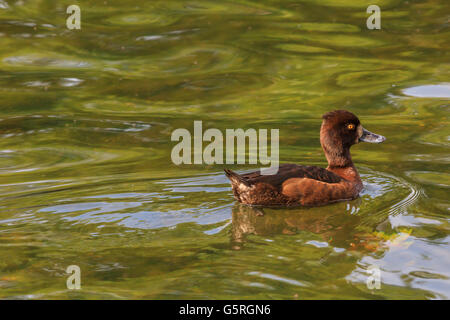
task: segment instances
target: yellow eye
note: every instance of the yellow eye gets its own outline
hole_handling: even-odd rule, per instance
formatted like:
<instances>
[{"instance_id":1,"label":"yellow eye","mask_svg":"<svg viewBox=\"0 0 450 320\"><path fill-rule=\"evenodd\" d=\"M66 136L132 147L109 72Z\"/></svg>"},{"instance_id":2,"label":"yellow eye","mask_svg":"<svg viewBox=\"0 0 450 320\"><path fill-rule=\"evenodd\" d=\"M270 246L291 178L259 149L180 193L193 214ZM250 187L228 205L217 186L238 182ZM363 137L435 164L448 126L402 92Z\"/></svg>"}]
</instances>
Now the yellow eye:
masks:
<instances>
[{"instance_id":1,"label":"yellow eye","mask_svg":"<svg viewBox=\"0 0 450 320\"><path fill-rule=\"evenodd\" d=\"M347 127L347 129L352 130L356 127L355 126L354 124L348 124Z\"/></svg>"}]
</instances>

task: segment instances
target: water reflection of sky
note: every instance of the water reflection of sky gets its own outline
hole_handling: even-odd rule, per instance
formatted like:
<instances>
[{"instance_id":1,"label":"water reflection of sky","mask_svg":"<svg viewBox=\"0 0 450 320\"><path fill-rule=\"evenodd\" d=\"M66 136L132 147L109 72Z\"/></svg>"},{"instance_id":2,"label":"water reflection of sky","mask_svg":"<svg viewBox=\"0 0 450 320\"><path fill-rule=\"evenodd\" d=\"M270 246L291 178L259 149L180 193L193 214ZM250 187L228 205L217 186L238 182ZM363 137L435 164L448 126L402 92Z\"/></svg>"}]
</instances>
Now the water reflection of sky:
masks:
<instances>
[{"instance_id":1,"label":"water reflection of sky","mask_svg":"<svg viewBox=\"0 0 450 320\"><path fill-rule=\"evenodd\" d=\"M407 88L403 90L403 94L407 95L408 96L426 98L450 98L450 84L440 84L436 85L425 85Z\"/></svg>"}]
</instances>

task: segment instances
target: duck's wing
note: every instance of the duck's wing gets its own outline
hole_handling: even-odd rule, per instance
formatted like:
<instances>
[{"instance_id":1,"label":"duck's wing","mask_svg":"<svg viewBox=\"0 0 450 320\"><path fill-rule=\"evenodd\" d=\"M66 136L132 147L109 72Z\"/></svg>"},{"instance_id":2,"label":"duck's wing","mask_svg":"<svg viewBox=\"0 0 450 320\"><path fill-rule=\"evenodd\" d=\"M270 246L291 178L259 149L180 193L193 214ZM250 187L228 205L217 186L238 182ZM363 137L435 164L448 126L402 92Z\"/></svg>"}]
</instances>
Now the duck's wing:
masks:
<instances>
[{"instance_id":1,"label":"duck's wing","mask_svg":"<svg viewBox=\"0 0 450 320\"><path fill-rule=\"evenodd\" d=\"M257 171L241 175L227 169L225 171L230 180L244 184L248 186L254 185L260 183L265 183L277 188L281 187L286 180L293 178L306 178L328 183L338 183L342 181L342 178L332 172L320 167L312 166L305 166L294 164L283 164L279 166L278 174L272 175L261 175L260 171Z\"/></svg>"}]
</instances>

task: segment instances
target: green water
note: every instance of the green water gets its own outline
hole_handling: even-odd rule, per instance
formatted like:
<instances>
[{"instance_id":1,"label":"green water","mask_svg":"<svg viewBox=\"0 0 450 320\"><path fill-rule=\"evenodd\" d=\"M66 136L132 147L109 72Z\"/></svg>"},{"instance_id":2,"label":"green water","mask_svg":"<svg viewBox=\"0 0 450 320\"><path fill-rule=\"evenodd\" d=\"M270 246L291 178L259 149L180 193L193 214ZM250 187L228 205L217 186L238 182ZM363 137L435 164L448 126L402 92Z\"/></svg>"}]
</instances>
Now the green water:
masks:
<instances>
[{"instance_id":1,"label":"green water","mask_svg":"<svg viewBox=\"0 0 450 320\"><path fill-rule=\"evenodd\" d=\"M73 1L23 1L0 0L0 298L34 299L450 299L449 154L450 143L449 114L449 6L446 0L414 1L386 0L378 1L325 0L269 1L76 1L81 9L81 30L66 29L66 9ZM203 128L276 128L280 130L280 162L327 166L318 139L322 113L341 107L358 115L366 128L387 137L385 144L360 144L352 147L352 156L366 186L359 199L318 208L270 209L262 217L253 209L236 204L222 170L225 166L238 171L260 167L253 165L173 165L171 159L171 134L177 127L192 130L194 120L203 120ZM372 3L381 6L381 30L366 29L366 7ZM81 290L68 290L66 269L70 264L81 267ZM371 265L381 269L381 289L368 289L366 283Z\"/></svg>"}]
</instances>

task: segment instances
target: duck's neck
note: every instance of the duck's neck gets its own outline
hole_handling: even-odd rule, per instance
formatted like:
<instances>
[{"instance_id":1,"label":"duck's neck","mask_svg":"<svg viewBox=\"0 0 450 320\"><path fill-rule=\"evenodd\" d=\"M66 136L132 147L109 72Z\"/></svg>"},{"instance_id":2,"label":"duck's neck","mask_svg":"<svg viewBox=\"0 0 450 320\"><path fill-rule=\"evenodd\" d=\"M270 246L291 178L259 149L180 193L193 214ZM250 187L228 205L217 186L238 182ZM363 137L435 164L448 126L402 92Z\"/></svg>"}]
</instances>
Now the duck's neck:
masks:
<instances>
[{"instance_id":1,"label":"duck's neck","mask_svg":"<svg viewBox=\"0 0 450 320\"><path fill-rule=\"evenodd\" d=\"M343 178L348 181L362 186L362 182L358 172L352 163L352 165L351 166L343 167L333 167L327 166L327 170L332 172Z\"/></svg>"},{"instance_id":2,"label":"duck's neck","mask_svg":"<svg viewBox=\"0 0 450 320\"><path fill-rule=\"evenodd\" d=\"M328 162L327 170L328 170L349 181L357 185L362 188L362 182L357 170L354 165L352 159L350 152L350 146L343 143L342 139L338 136L326 125L322 124L320 134L320 142Z\"/></svg>"},{"instance_id":3,"label":"duck's neck","mask_svg":"<svg viewBox=\"0 0 450 320\"><path fill-rule=\"evenodd\" d=\"M328 162L327 170L328 170L347 180L348 181L359 184L362 184L359 174L356 168L353 163L350 152L349 148L343 147L328 148L324 145L322 145L325 154Z\"/></svg>"}]
</instances>

